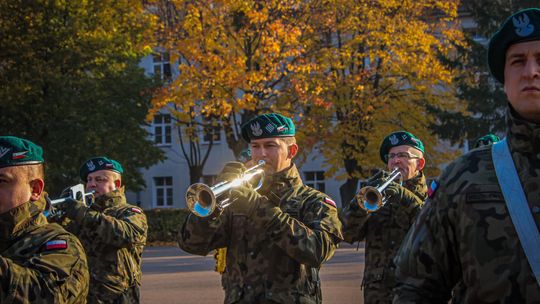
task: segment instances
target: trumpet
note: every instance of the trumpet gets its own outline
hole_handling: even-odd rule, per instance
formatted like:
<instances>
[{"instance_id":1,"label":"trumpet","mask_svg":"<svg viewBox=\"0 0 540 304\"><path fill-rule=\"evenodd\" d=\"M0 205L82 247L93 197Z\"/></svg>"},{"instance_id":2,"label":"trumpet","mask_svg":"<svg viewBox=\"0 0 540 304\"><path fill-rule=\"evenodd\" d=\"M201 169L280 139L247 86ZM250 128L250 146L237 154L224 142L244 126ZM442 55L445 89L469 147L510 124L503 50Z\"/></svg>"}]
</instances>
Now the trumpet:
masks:
<instances>
[{"instance_id":1,"label":"trumpet","mask_svg":"<svg viewBox=\"0 0 540 304\"><path fill-rule=\"evenodd\" d=\"M366 186L360 189L357 195L356 194L356 198L361 208L365 210L369 213L377 211L386 203L386 198L383 194L384 190L388 187L388 185L398 178L401 178L401 173L398 168L394 168L390 175L386 179L384 183L376 187L370 186Z\"/></svg>"},{"instance_id":2,"label":"trumpet","mask_svg":"<svg viewBox=\"0 0 540 304\"><path fill-rule=\"evenodd\" d=\"M264 171L262 168L265 164L265 160L260 160L258 164L248 169L238 178L231 181L223 181L211 187L202 183L196 183L189 186L186 193L186 203L189 210L196 215L200 217L205 217L210 216L218 207L218 210L222 210L232 203L226 194L233 188L241 186L244 183L249 182L254 178L258 176L261 177L257 185L253 190L257 190L262 187L264 179Z\"/></svg>"},{"instance_id":3,"label":"trumpet","mask_svg":"<svg viewBox=\"0 0 540 304\"><path fill-rule=\"evenodd\" d=\"M55 209L55 205L59 204L71 199L82 201L85 205L90 206L94 199L94 195L95 191L91 191L87 193L85 191L84 184L77 184L77 185L69 187L63 190L62 193L67 193L68 195L67 197L63 197L58 199L51 200L47 198L47 202L48 206L46 216L48 217L56 215L59 216L59 211Z\"/></svg>"}]
</instances>

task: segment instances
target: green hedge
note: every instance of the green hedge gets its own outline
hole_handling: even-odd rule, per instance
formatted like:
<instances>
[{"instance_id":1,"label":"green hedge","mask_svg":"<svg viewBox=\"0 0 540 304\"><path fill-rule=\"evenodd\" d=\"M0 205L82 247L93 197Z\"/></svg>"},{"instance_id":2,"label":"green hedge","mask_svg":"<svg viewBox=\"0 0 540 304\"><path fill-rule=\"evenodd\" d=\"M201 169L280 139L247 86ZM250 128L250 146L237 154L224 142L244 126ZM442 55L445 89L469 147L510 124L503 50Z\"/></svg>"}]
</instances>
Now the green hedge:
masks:
<instances>
[{"instance_id":1,"label":"green hedge","mask_svg":"<svg viewBox=\"0 0 540 304\"><path fill-rule=\"evenodd\" d=\"M189 210L185 209L153 209L149 210L145 210L148 222L148 228L147 243L158 243L166 242L164 243L176 242L177 235L185 218L189 213Z\"/></svg>"}]
</instances>

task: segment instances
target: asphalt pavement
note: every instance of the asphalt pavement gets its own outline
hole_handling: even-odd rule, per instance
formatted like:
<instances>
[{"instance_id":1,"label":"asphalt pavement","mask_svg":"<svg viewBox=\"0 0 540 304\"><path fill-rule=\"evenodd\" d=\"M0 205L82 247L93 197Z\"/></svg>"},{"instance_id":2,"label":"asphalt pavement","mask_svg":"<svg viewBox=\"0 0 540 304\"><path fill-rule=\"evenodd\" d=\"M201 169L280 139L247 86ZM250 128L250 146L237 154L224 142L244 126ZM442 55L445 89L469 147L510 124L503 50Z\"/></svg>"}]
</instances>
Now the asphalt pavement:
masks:
<instances>
[{"instance_id":1,"label":"asphalt pavement","mask_svg":"<svg viewBox=\"0 0 540 304\"><path fill-rule=\"evenodd\" d=\"M143 254L143 272L141 292L142 303L176 304L223 303L224 292L221 286L221 276L214 271L214 258L210 255L204 257L187 254L177 247L147 247ZM360 287L364 266L364 247L362 242L357 252L357 245L341 244L333 258L322 266L320 275L322 285L323 303L333 304L344 303L363 303Z\"/></svg>"}]
</instances>

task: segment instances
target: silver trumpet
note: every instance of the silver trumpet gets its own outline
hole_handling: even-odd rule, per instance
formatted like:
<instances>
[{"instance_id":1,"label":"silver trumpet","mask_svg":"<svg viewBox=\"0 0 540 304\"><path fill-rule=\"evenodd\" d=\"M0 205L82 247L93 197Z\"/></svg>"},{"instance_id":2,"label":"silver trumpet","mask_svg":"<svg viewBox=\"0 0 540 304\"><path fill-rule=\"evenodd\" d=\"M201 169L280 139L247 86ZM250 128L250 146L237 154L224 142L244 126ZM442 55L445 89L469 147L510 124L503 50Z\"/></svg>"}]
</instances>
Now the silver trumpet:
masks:
<instances>
[{"instance_id":1,"label":"silver trumpet","mask_svg":"<svg viewBox=\"0 0 540 304\"><path fill-rule=\"evenodd\" d=\"M223 181L211 187L202 183L196 183L189 186L186 193L186 202L187 206L191 212L200 217L206 217L212 214L216 208L222 210L231 204L230 200L227 196L228 192L233 188L241 186L243 183L250 182L255 176L262 176L254 190L258 190L263 185L264 177L264 171L262 168L265 164L265 160L260 160L258 164L248 169L238 178L231 181Z\"/></svg>"},{"instance_id":2,"label":"silver trumpet","mask_svg":"<svg viewBox=\"0 0 540 304\"><path fill-rule=\"evenodd\" d=\"M83 184L77 184L77 185L69 187L63 190L61 194L68 194L68 196L57 199L47 201L48 205L47 211L47 217L54 216L54 215L59 216L59 211L55 207L55 205L62 203L70 199L78 200L83 202L86 206L90 206L94 199L94 195L95 191L85 192L85 188Z\"/></svg>"},{"instance_id":3,"label":"silver trumpet","mask_svg":"<svg viewBox=\"0 0 540 304\"><path fill-rule=\"evenodd\" d=\"M369 213L377 211L386 203L386 197L382 194L388 185L398 178L401 178L401 173L398 168L394 168L383 184L376 187L370 186L366 186L360 189L356 197L357 200L361 208L365 210Z\"/></svg>"}]
</instances>

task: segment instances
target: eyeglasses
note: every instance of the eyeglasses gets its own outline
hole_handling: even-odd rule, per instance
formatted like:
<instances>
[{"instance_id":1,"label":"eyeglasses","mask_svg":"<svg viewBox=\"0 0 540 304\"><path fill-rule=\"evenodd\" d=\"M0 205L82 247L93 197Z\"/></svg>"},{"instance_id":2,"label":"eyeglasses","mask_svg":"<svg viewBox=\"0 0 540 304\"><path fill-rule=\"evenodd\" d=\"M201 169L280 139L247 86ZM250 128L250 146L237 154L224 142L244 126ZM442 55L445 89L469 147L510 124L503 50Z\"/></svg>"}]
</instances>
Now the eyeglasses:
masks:
<instances>
[{"instance_id":1,"label":"eyeglasses","mask_svg":"<svg viewBox=\"0 0 540 304\"><path fill-rule=\"evenodd\" d=\"M413 154L409 152L399 152L397 153L391 153L387 154L386 159L387 162L392 159L397 158L403 160L415 159L419 159L422 157Z\"/></svg>"}]
</instances>

